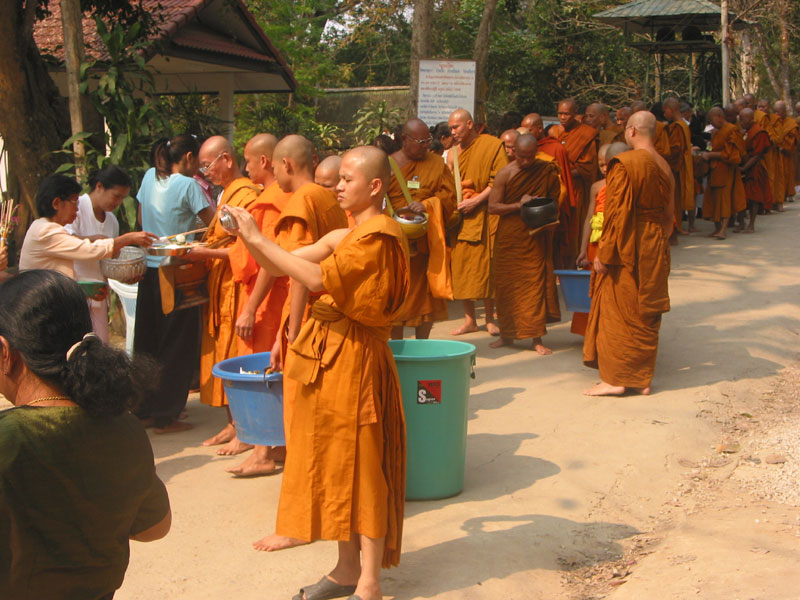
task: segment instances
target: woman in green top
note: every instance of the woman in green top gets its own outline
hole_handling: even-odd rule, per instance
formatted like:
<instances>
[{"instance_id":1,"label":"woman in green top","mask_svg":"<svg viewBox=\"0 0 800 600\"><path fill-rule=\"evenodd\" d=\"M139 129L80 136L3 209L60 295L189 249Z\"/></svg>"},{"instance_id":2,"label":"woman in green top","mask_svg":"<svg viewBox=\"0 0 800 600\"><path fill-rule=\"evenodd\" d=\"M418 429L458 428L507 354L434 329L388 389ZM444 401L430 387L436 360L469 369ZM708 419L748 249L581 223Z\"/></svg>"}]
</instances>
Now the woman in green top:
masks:
<instances>
[{"instance_id":1,"label":"woman in green top","mask_svg":"<svg viewBox=\"0 0 800 600\"><path fill-rule=\"evenodd\" d=\"M122 583L129 558L129 539L148 542L165 536L171 526L171 515L167 491L155 472L152 450L140 422L127 411L141 388L138 370L123 352L104 345L93 333L84 293L74 281L54 271L28 270L0 285L0 393L16 406L0 413L0 598L19 600L95 600L111 598Z\"/></svg>"}]
</instances>

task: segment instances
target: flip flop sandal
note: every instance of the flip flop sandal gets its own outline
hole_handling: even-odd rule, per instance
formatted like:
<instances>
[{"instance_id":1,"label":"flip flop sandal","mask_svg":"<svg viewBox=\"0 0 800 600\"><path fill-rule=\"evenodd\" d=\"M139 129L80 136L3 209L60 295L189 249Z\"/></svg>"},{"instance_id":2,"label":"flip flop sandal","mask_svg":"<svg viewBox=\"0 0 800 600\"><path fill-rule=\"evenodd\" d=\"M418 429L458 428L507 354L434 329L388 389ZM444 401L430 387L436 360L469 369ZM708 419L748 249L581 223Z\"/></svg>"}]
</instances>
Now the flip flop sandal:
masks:
<instances>
[{"instance_id":1,"label":"flip flop sandal","mask_svg":"<svg viewBox=\"0 0 800 600\"><path fill-rule=\"evenodd\" d=\"M305 586L301 588L299 593L294 596L292 600L327 600L337 598L345 598L351 596L356 590L356 585L341 585L324 576L315 584Z\"/></svg>"}]
</instances>

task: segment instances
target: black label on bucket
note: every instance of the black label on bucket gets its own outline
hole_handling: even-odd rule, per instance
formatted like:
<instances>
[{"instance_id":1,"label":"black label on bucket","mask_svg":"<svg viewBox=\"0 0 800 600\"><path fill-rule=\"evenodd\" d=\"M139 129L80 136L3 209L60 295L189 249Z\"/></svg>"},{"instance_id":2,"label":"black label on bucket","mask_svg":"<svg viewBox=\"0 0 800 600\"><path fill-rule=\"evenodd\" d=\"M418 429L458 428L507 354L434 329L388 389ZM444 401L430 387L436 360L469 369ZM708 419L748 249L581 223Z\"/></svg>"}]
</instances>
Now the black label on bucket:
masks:
<instances>
[{"instance_id":1,"label":"black label on bucket","mask_svg":"<svg viewBox=\"0 0 800 600\"><path fill-rule=\"evenodd\" d=\"M417 385L417 404L440 404L442 397L442 380L418 380Z\"/></svg>"}]
</instances>

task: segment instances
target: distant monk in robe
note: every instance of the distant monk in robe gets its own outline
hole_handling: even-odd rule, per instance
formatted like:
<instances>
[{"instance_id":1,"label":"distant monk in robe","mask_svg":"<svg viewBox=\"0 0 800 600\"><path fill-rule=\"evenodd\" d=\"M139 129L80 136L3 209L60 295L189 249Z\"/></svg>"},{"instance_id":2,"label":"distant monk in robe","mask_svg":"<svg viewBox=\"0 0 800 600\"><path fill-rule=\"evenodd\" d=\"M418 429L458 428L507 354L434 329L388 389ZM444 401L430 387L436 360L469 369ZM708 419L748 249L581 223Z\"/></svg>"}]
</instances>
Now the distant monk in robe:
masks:
<instances>
[{"instance_id":1,"label":"distant monk in robe","mask_svg":"<svg viewBox=\"0 0 800 600\"><path fill-rule=\"evenodd\" d=\"M311 245L331 231L347 228L347 217L338 202L335 193L313 182L314 163L311 143L304 137L297 135L287 135L277 145L273 154L273 167L275 178L282 191L291 194L274 228L276 243L287 252L294 252ZM310 291L301 281L290 279L289 296L283 306L278 334L271 352L271 366L276 370L286 370L294 355L292 345L311 312L311 308L321 295L321 291ZM287 444L287 456L292 453L291 436L295 394L298 383L285 375L283 381L283 393L284 428ZM257 550L272 551L303 544L301 540L287 538L273 534L252 543Z\"/></svg>"},{"instance_id":2,"label":"distant monk in robe","mask_svg":"<svg viewBox=\"0 0 800 600\"><path fill-rule=\"evenodd\" d=\"M478 330L475 309L475 300L482 299L484 303L487 332L494 336L500 333L494 318L494 284L492 272L492 260L493 244L497 226L497 217L487 213L488 198L496 173L508 163L502 141L490 135L477 133L471 115L465 109L458 109L450 115L448 123L456 142L448 154L447 162L454 174L458 201L457 207L463 217L451 255L451 262L454 298L463 302L466 321L450 335L460 335Z\"/></svg>"},{"instance_id":3,"label":"distant monk in robe","mask_svg":"<svg viewBox=\"0 0 800 600\"><path fill-rule=\"evenodd\" d=\"M667 130L670 146L670 155L667 160L675 180L675 204L674 211L676 222L676 226L674 234L687 235L689 231L684 230L682 224L682 216L684 211L688 212L690 230L693 229L695 200L693 162L691 136L688 126L683 120L680 110L680 101L674 97L669 97L663 103L663 112L668 123Z\"/></svg>"},{"instance_id":4,"label":"distant monk in robe","mask_svg":"<svg viewBox=\"0 0 800 600\"><path fill-rule=\"evenodd\" d=\"M238 356L270 351L277 337L282 309L288 295L288 277L274 278L265 270L260 268L240 239L230 248L229 257L234 280L242 286L239 311L235 326L238 342ZM274 177L272 163L274 149L279 140L272 134L258 134L246 143L244 157L248 174L253 183L262 186L263 191L248 209L253 216L263 235L274 241L274 228L290 196L281 190ZM236 476L245 477L269 475L278 471L277 463L285 460L285 447L274 447L255 445L252 453L242 464L225 469Z\"/></svg>"},{"instance_id":5,"label":"distant monk in robe","mask_svg":"<svg viewBox=\"0 0 800 600\"><path fill-rule=\"evenodd\" d=\"M586 109L583 123L591 126L598 130L598 146L611 144L621 134L625 135L623 129L611 122L609 110L606 105L599 103L594 103L589 105Z\"/></svg>"},{"instance_id":6,"label":"distant monk in robe","mask_svg":"<svg viewBox=\"0 0 800 600\"><path fill-rule=\"evenodd\" d=\"M800 144L794 154L795 163L794 161L795 185L793 196L800 190ZM800 102L796 102L794 110L795 117L800 117ZM790 202L794 202L794 196L789 199Z\"/></svg>"},{"instance_id":7,"label":"distant monk in robe","mask_svg":"<svg viewBox=\"0 0 800 600\"><path fill-rule=\"evenodd\" d=\"M624 131L627 125L627 122L632 112L630 107L622 107L616 111L617 125L621 129L620 133L614 141L619 141L624 142ZM619 139L621 135L622 139Z\"/></svg>"},{"instance_id":8,"label":"distant monk in robe","mask_svg":"<svg viewBox=\"0 0 800 600\"><path fill-rule=\"evenodd\" d=\"M503 132L500 136L500 138L503 142L506 155L509 163L515 160L514 149L514 145L517 138L520 134L516 129L510 129Z\"/></svg>"},{"instance_id":9,"label":"distant monk in robe","mask_svg":"<svg viewBox=\"0 0 800 600\"><path fill-rule=\"evenodd\" d=\"M783 212L783 206L785 198L785 165L782 150L784 143L785 132L784 125L784 117L776 111L769 114L769 123L766 129L770 135L772 146L771 152L772 156L770 173L772 186L773 208L778 212ZM777 101L774 106L777 107Z\"/></svg>"},{"instance_id":10,"label":"distant monk in robe","mask_svg":"<svg viewBox=\"0 0 800 600\"><path fill-rule=\"evenodd\" d=\"M703 217L714 221L716 230L708 236L722 240L726 239L729 217L746 208L746 199L739 169L745 151L743 139L736 126L727 122L723 108L713 107L708 113L709 121L715 129L711 139L711 151L702 152L701 156L705 161L710 162L710 171L704 194L703 207Z\"/></svg>"},{"instance_id":11,"label":"distant monk in robe","mask_svg":"<svg viewBox=\"0 0 800 600\"><path fill-rule=\"evenodd\" d=\"M194 248L182 258L189 261L208 261L209 271L207 282L209 301L204 308L201 347L200 380L200 399L202 403L217 407L225 406L228 414L227 424L219 433L203 442L204 446L225 444L216 454L233 455L249 450L252 446L241 442L237 439L221 380L212 375L212 368L218 362L236 356L238 342L235 327L243 287L234 280L229 259L229 250L235 240L219 224L219 208L225 205L238 206L246 209L256 201L261 190L242 174L229 141L221 136L212 136L202 145L198 154L201 169L206 178L223 189L215 217L209 225L205 240L211 248L202 246Z\"/></svg>"},{"instance_id":12,"label":"distant monk in robe","mask_svg":"<svg viewBox=\"0 0 800 600\"><path fill-rule=\"evenodd\" d=\"M314 173L314 182L319 185L335 193L335 189L339 181L339 169L341 162L341 157L337 155L332 155L323 159L317 166Z\"/></svg>"},{"instance_id":13,"label":"distant monk in robe","mask_svg":"<svg viewBox=\"0 0 800 600\"><path fill-rule=\"evenodd\" d=\"M753 233L756 217L760 207L772 204L771 187L764 162L764 158L769 151L771 143L768 133L759 125L755 123L754 112L751 108L744 108L739 114L739 124L745 132L746 153L742 161L741 170L750 217L749 222L742 232L747 233Z\"/></svg>"},{"instance_id":14,"label":"distant monk in robe","mask_svg":"<svg viewBox=\"0 0 800 600\"><path fill-rule=\"evenodd\" d=\"M489 211L500 216L495 248L496 293L500 331L500 339L490 344L491 349L512 344L513 340L532 338L533 349L541 356L553 353L541 340L546 333L546 324L561 320L556 286L552 252L553 229L549 227L533 235L520 216L521 205L530 197L558 198L561 187L556 162L538 160L536 138L528 133L518 137L515 146L516 160L498 173L489 201Z\"/></svg>"},{"instance_id":15,"label":"distant monk in robe","mask_svg":"<svg viewBox=\"0 0 800 600\"><path fill-rule=\"evenodd\" d=\"M575 209L577 205L577 196L571 173L571 167L566 149L561 142L545 134L542 117L535 113L527 115L531 127L530 132L536 138L538 151L552 157L558 165L562 189L559 198L559 224L554 233L553 245L554 263L557 268L573 268L573 264L567 264L566 261L570 254L569 247L570 219L574 219Z\"/></svg>"},{"instance_id":16,"label":"distant monk in robe","mask_svg":"<svg viewBox=\"0 0 800 600\"><path fill-rule=\"evenodd\" d=\"M278 510L277 529L279 535L309 541L320 539L338 540L338 561L335 567L315 584L302 587L297 598L357 597L366 600L381 599L380 568L398 565L400 558L405 496L405 428L399 380L388 341L391 325L399 314L408 289L408 247L400 226L380 210L391 172L385 154L375 147L359 147L344 154L338 191L342 207L353 213L356 227L327 234L316 243L291 254L265 239L243 211L235 212L243 239L260 264L275 276L289 275L308 289L323 293L293 345L296 355L283 374L297 382L294 415Z\"/></svg>"},{"instance_id":17,"label":"distant monk in robe","mask_svg":"<svg viewBox=\"0 0 800 600\"><path fill-rule=\"evenodd\" d=\"M429 337L434 322L448 320L447 300L453 299L452 282L449 259L450 253L446 244L445 227L446 220L453 212L456 206L454 178L441 157L429 151L432 138L426 124L418 119L411 119L404 124L401 135L402 148L391 156L400 172L400 181L394 170L388 189L387 197L395 213L407 210L417 214L428 213L428 224L425 236L409 242L411 250L410 269L410 287L399 322L393 326L392 339L402 339L404 327L414 327L416 339L425 339Z\"/></svg>"},{"instance_id":18,"label":"distant monk in robe","mask_svg":"<svg viewBox=\"0 0 800 600\"><path fill-rule=\"evenodd\" d=\"M652 114L640 110L629 118L626 139L633 150L619 154L609 162L602 236L598 244L591 284L591 309L584 343L583 356L585 365L598 368L601 382L583 393L592 396L620 395L629 390L644 394L649 394L655 364L662 313L669 311L668 277L670 268L669 238L673 227L672 201L674 181L667 163L656 151L652 142L656 119Z\"/></svg>"},{"instance_id":19,"label":"distant monk in robe","mask_svg":"<svg viewBox=\"0 0 800 600\"><path fill-rule=\"evenodd\" d=\"M575 263L580 242L580 225L585 218L588 204L589 189L598 177L597 152L597 130L588 125L579 123L577 119L577 103L572 99L565 99L558 104L557 111L560 124L552 128L549 134L563 143L568 155L573 183L576 191L576 206L570 215L568 238L568 254L560 257L560 267L571 268Z\"/></svg>"},{"instance_id":20,"label":"distant monk in robe","mask_svg":"<svg viewBox=\"0 0 800 600\"><path fill-rule=\"evenodd\" d=\"M782 121L782 138L779 150L783 168L783 180L784 186L782 194L784 200L793 198L795 193L794 186L795 179L794 166L794 156L798 146L798 124L796 120L788 115L786 102L782 101L775 102L775 113L781 117Z\"/></svg>"}]
</instances>

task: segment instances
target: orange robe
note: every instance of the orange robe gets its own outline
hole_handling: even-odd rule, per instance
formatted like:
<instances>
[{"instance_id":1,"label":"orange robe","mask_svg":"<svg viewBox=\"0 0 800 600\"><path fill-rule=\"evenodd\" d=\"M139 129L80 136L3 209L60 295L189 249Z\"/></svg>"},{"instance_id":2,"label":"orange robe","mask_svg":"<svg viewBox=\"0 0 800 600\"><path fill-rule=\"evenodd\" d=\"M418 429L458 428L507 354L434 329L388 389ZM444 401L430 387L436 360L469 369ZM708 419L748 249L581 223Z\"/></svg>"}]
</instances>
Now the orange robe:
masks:
<instances>
[{"instance_id":1,"label":"orange robe","mask_svg":"<svg viewBox=\"0 0 800 600\"><path fill-rule=\"evenodd\" d=\"M571 268L577 257L580 241L581 228L585 218L588 207L589 192L592 184L596 181L598 174L597 141L598 133L596 129L585 124L580 124L567 131L562 128L558 132L558 140L562 142L566 150L571 170L576 170L577 174L571 175L576 192L576 207L571 211L567 241L567 256L560 256L561 267Z\"/></svg>"},{"instance_id":2,"label":"orange robe","mask_svg":"<svg viewBox=\"0 0 800 600\"><path fill-rule=\"evenodd\" d=\"M328 539L346 541L355 533L375 538L386 537L382 566L397 565L400 557L405 493L405 425L398 376L388 341L392 323L397 319L408 290L408 246L398 223L381 214L352 229L333 253L320 264L326 293L314 305L309 318L292 346L296 356L286 368L285 376L297 382L295 410L281 489L276 530L278 534L305 540Z\"/></svg>"},{"instance_id":3,"label":"orange robe","mask_svg":"<svg viewBox=\"0 0 800 600\"><path fill-rule=\"evenodd\" d=\"M609 163L604 211L603 233L598 245L597 256L608 268L608 274L591 273L591 308L584 342L583 357L585 365L598 368L601 379L610 385L637 388L649 388L655 364L661 315L669 310L668 278L670 267L669 245L661 224L669 202L670 175L664 172L647 150L635 150L621 153Z\"/></svg>"},{"instance_id":4,"label":"orange robe","mask_svg":"<svg viewBox=\"0 0 800 600\"><path fill-rule=\"evenodd\" d=\"M244 355L270 351L276 338L280 323L282 310L288 294L288 276L275 279L265 298L256 311L252 336L248 339L237 338L238 355ZM275 240L275 225L290 196L281 190L276 181L262 191L258 198L248 209L258 224L263 235L271 241ZM229 260L235 282L242 285L242 290L237 317L241 312L251 297L260 267L239 238L229 250Z\"/></svg>"},{"instance_id":5,"label":"orange robe","mask_svg":"<svg viewBox=\"0 0 800 600\"><path fill-rule=\"evenodd\" d=\"M680 118L668 125L668 132L671 150L671 158L669 162L675 181L676 200L675 205L675 216L677 224L681 222L681 215L684 210L691 210L695 208L694 174L691 135L688 125Z\"/></svg>"},{"instance_id":6,"label":"orange robe","mask_svg":"<svg viewBox=\"0 0 800 600\"><path fill-rule=\"evenodd\" d=\"M754 123L745 135L746 154L743 158L742 165L758 154L762 158L750 169L743 174L743 183L747 200L767 206L772 204L772 191L766 167L763 158L768 154L771 144L768 133L758 124Z\"/></svg>"},{"instance_id":7,"label":"orange robe","mask_svg":"<svg viewBox=\"0 0 800 600\"><path fill-rule=\"evenodd\" d=\"M773 204L783 205L785 198L784 161L781 151L784 141L785 134L784 127L784 121L778 114L772 113L768 115L769 119L769 123L767 129L773 145L770 151L771 159L768 164L770 179L772 186L772 192Z\"/></svg>"},{"instance_id":8,"label":"orange robe","mask_svg":"<svg viewBox=\"0 0 800 600\"><path fill-rule=\"evenodd\" d=\"M429 151L423 160L410 162L400 169L406 181L413 183L408 188L411 198L424 204L429 218L426 236L410 243L412 255L410 262L410 290L398 325L415 327L423 323L447 320L448 316L447 300L453 299L452 280L449 258L450 251L446 244L445 231L445 219L455 211L456 199L454 177L440 156ZM399 183L393 175L387 193L388 198L395 211L408 205Z\"/></svg>"},{"instance_id":9,"label":"orange robe","mask_svg":"<svg viewBox=\"0 0 800 600\"><path fill-rule=\"evenodd\" d=\"M722 159L711 161L710 170L704 194L703 205L703 218L718 222L746 208L746 201L745 192L740 173L738 169L745 153L744 140L736 125L726 122L723 127L713 134L711 140L711 152L722 152Z\"/></svg>"},{"instance_id":10,"label":"orange robe","mask_svg":"<svg viewBox=\"0 0 800 600\"><path fill-rule=\"evenodd\" d=\"M598 138L598 147L608 144L614 143L615 141L624 141L624 131L622 127L615 125L611 125L606 128L599 131ZM622 135L622 139L620 140L620 135Z\"/></svg>"},{"instance_id":11,"label":"orange robe","mask_svg":"<svg viewBox=\"0 0 800 600\"><path fill-rule=\"evenodd\" d=\"M588 323L588 319L589 313L583 312L574 312L571 323L570 332L580 335L585 336ZM604 212L606 193L607 186L604 184L598 191L595 197L595 205L593 215ZM587 245L587 259L590 264L590 269L596 255L597 251L598 242L589 241Z\"/></svg>"},{"instance_id":12,"label":"orange robe","mask_svg":"<svg viewBox=\"0 0 800 600\"><path fill-rule=\"evenodd\" d=\"M653 142L657 152L669 162L669 158L671 154L671 148L669 135L666 122L656 121L654 134L653 137Z\"/></svg>"},{"instance_id":13,"label":"orange robe","mask_svg":"<svg viewBox=\"0 0 800 600\"><path fill-rule=\"evenodd\" d=\"M347 216L338 203L335 193L313 182L308 182L291 194L275 226L275 242L288 252L313 244L326 234L333 230L347 227ZM283 308L279 331L284 369L292 359L292 352L288 344L288 328L291 293L291 281L288 294ZM288 449L289 447L290 425L293 412L296 382L285 376L283 380L284 404L284 426ZM310 313L311 307L322 293L311 293L300 322L305 323Z\"/></svg>"},{"instance_id":14,"label":"orange robe","mask_svg":"<svg viewBox=\"0 0 800 600\"><path fill-rule=\"evenodd\" d=\"M214 377L211 372L214 364L235 356L237 351L237 338L234 328L239 306L242 288L234 279L229 259L209 260L210 266L208 281L209 302L205 307L201 346L200 391L201 402L213 406L226 406L227 402L221 380ZM218 221L220 208L226 204L246 209L257 200L261 190L255 186L244 176L232 181L224 190L215 217L209 227L205 241L209 244L227 240L217 248L229 248L235 242L235 238L226 233Z\"/></svg>"},{"instance_id":15,"label":"orange robe","mask_svg":"<svg viewBox=\"0 0 800 600\"><path fill-rule=\"evenodd\" d=\"M792 198L795 194L795 153L798 147L798 125L796 120L791 117L785 117L783 124L783 138L781 148L781 156L783 163L784 198Z\"/></svg>"},{"instance_id":16,"label":"orange robe","mask_svg":"<svg viewBox=\"0 0 800 600\"><path fill-rule=\"evenodd\" d=\"M491 263L492 246L497 226L497 217L488 214L487 203L485 202L469 214L464 215L451 256L451 262L454 299L471 300L490 298L494 296ZM486 188L493 185L495 174L508 163L502 140L487 134L481 134L465 149L458 152L461 181L471 181L477 194Z\"/></svg>"},{"instance_id":17,"label":"orange robe","mask_svg":"<svg viewBox=\"0 0 800 600\"><path fill-rule=\"evenodd\" d=\"M571 169L567 153L563 144L554 138L546 136L537 141L538 154L544 154L553 157L558 165L562 188L559 200L559 224L554 233L553 247L554 257L554 264L561 268L571 268L571 266L563 265L560 257L569 256L569 249L568 242L572 215L577 204L575 186L572 179Z\"/></svg>"},{"instance_id":18,"label":"orange robe","mask_svg":"<svg viewBox=\"0 0 800 600\"><path fill-rule=\"evenodd\" d=\"M553 230L541 231L534 236L530 236L530 230L517 212L500 216L495 248L496 297L500 336L506 339L538 338L546 334L546 323L559 321L561 317L556 286L553 262ZM555 199L559 194L561 185L556 164L552 159L548 162L537 160L529 169L521 169L506 182L502 202L508 204L518 203L524 194ZM505 169L517 169L512 164Z\"/></svg>"}]
</instances>

